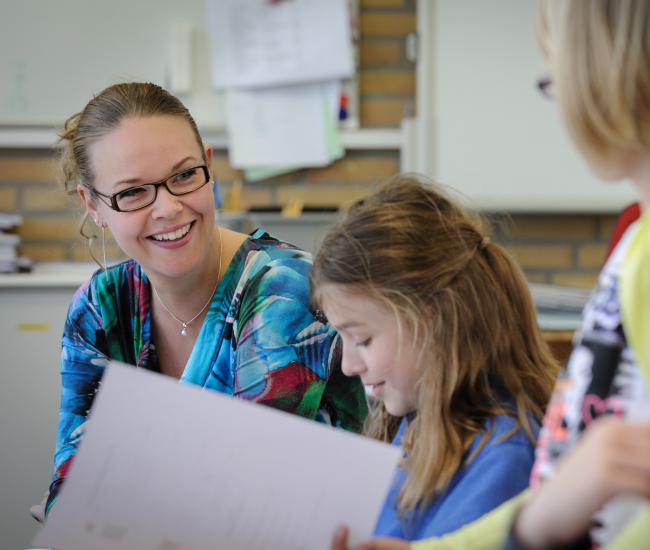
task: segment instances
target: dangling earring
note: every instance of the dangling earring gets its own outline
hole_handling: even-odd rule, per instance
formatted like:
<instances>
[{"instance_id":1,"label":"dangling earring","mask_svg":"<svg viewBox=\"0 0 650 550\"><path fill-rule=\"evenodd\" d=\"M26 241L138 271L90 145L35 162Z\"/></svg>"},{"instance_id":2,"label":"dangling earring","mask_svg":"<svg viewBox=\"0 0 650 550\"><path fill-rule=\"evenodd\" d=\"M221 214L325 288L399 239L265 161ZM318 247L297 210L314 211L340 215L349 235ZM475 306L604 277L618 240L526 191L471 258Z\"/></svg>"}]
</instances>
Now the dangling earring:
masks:
<instances>
[{"instance_id":1,"label":"dangling earring","mask_svg":"<svg viewBox=\"0 0 650 550\"><path fill-rule=\"evenodd\" d=\"M106 272L106 260L104 240L105 240L103 223L101 226L98 220L93 217L87 212L84 216L79 229L79 232L86 241L89 255L98 266ZM95 223L97 227L102 229L102 243L104 263L101 263L93 251L93 246L97 239L97 230L89 230L87 226L90 219Z\"/></svg>"},{"instance_id":2,"label":"dangling earring","mask_svg":"<svg viewBox=\"0 0 650 550\"><path fill-rule=\"evenodd\" d=\"M94 261L104 272L106 274L107 270L107 266L105 244L105 227L103 223L86 213L80 227L80 233L86 240L89 254ZM86 224L89 219L91 219L101 231L101 240L103 263L98 259L93 251L93 246L97 238L97 231L88 231L86 228Z\"/></svg>"},{"instance_id":3,"label":"dangling earring","mask_svg":"<svg viewBox=\"0 0 650 550\"><path fill-rule=\"evenodd\" d=\"M101 227L101 241L103 260L103 267L104 273L106 276L107 272L106 249L105 246L105 226L102 222Z\"/></svg>"}]
</instances>

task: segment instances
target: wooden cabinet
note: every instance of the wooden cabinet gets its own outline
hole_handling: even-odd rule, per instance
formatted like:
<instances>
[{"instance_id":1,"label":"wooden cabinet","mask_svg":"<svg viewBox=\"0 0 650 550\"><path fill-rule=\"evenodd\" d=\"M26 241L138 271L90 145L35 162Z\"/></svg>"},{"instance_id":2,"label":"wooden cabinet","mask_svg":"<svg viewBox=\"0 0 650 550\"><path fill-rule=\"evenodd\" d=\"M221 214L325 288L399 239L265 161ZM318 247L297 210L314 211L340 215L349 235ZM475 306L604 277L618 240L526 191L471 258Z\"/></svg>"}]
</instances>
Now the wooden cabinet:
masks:
<instances>
[{"instance_id":1,"label":"wooden cabinet","mask_svg":"<svg viewBox=\"0 0 650 550\"><path fill-rule=\"evenodd\" d=\"M553 354L563 367L564 366L569 357L573 347L573 343L572 341L574 333L573 331L545 331L543 334L546 341L549 345Z\"/></svg>"}]
</instances>

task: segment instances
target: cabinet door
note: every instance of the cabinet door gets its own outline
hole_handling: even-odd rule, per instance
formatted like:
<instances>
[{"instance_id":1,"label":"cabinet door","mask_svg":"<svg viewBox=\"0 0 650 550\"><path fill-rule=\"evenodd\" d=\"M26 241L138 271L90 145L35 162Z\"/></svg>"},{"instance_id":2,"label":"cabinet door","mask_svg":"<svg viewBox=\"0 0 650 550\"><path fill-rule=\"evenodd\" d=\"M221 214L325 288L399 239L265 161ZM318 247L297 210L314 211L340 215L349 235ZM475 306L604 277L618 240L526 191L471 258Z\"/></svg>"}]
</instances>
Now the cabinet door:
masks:
<instances>
[{"instance_id":1,"label":"cabinet door","mask_svg":"<svg viewBox=\"0 0 650 550\"><path fill-rule=\"evenodd\" d=\"M35 289L31 288L0 288L0 419L0 548L27 548L38 527L37 523L30 515L29 508L40 501L50 482L60 391L59 362L61 336L68 307L74 291L70 288Z\"/></svg>"}]
</instances>

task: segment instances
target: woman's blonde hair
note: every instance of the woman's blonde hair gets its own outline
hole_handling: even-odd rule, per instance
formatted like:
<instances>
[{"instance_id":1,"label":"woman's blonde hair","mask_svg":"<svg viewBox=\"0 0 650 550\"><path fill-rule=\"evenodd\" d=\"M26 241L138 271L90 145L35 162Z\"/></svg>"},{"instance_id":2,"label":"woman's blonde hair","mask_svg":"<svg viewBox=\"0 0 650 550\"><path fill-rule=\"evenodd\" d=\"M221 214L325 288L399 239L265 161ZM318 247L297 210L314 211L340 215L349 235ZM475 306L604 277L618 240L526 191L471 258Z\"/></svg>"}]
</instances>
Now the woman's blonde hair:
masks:
<instances>
[{"instance_id":1,"label":"woman's blonde hair","mask_svg":"<svg viewBox=\"0 0 650 550\"><path fill-rule=\"evenodd\" d=\"M535 309L523 274L507 253L487 238L480 221L459 208L438 189L408 174L391 179L375 192L353 205L343 219L328 232L316 257L312 274L313 295L316 304L326 298L319 290L326 284L344 285L346 290L374 299L395 313L404 330L400 333L414 335L412 344L419 354L417 400L417 413L407 430L404 440L408 476L399 498L400 509L405 512L420 504L425 505L443 490L463 462L475 436L484 433L480 449L490 436L485 431L490 418L500 414L512 415L534 443L530 419L541 421L558 369L537 327ZM391 417L381 403L371 414L366 425L366 433L383 440L390 440L400 419Z\"/></svg>"},{"instance_id":2,"label":"woman's blonde hair","mask_svg":"<svg viewBox=\"0 0 650 550\"><path fill-rule=\"evenodd\" d=\"M554 92L571 137L588 156L613 155L623 152L644 150L650 148L650 3L646 0L539 0L538 5L538 42L549 67L554 84Z\"/></svg>"},{"instance_id":3,"label":"woman's blonde hair","mask_svg":"<svg viewBox=\"0 0 650 550\"><path fill-rule=\"evenodd\" d=\"M75 193L78 183L92 190L95 177L91 161L90 149L93 144L117 127L125 118L163 115L183 117L190 126L202 151L203 145L196 123L187 109L180 100L159 86L152 83L131 82L116 84L108 87L92 98L82 111L68 118L59 137L59 141L62 148L61 154L60 177L64 189L69 193Z\"/></svg>"}]
</instances>

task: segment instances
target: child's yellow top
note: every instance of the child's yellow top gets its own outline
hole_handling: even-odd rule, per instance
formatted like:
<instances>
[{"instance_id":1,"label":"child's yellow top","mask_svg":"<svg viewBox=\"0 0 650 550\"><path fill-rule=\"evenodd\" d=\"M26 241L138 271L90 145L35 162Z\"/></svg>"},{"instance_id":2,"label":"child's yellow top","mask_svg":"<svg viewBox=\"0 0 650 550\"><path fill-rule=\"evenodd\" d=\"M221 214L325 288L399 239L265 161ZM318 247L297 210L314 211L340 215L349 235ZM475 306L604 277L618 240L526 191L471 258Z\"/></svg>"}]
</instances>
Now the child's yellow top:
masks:
<instances>
[{"instance_id":1,"label":"child's yellow top","mask_svg":"<svg viewBox=\"0 0 650 550\"><path fill-rule=\"evenodd\" d=\"M640 368L646 380L646 384L650 387L650 212L645 212L637 222L638 228L630 244L624 261L619 280L621 307L624 329L629 343L634 350Z\"/></svg>"}]
</instances>

